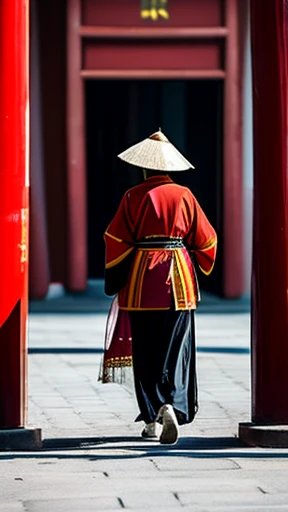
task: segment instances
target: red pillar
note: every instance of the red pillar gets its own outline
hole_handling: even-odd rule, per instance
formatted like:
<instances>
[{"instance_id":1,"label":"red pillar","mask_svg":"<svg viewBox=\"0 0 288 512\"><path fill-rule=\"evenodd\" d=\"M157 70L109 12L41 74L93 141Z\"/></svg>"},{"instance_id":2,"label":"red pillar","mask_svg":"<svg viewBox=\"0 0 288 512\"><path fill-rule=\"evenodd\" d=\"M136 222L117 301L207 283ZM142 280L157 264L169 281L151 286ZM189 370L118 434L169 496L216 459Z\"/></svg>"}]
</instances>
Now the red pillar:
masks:
<instances>
[{"instance_id":1,"label":"red pillar","mask_svg":"<svg viewBox=\"0 0 288 512\"><path fill-rule=\"evenodd\" d=\"M67 5L67 155L68 159L67 164L68 216L68 244L67 257L68 263L66 284L68 289L72 291L85 291L87 284L87 264L86 187L85 150L84 100L84 84L80 74L82 64L81 41L79 33L81 21L81 0L68 0Z\"/></svg>"},{"instance_id":2,"label":"red pillar","mask_svg":"<svg viewBox=\"0 0 288 512\"><path fill-rule=\"evenodd\" d=\"M27 350L26 346L27 302L28 214L29 132L28 61L28 12L29 4L27 0L0 0L0 237L1 241L0 262L0 428L11 428L23 426L25 422L26 404L26 362Z\"/></svg>"},{"instance_id":3,"label":"red pillar","mask_svg":"<svg viewBox=\"0 0 288 512\"><path fill-rule=\"evenodd\" d=\"M243 276L243 201L242 194L243 186L242 181L241 142L241 121L240 116L241 94L239 74L239 49L238 26L238 5L237 0L226 0L226 24L228 31L226 46L225 66L226 74L224 96L224 217L224 265L223 290L225 298L233 299L242 295L244 283Z\"/></svg>"},{"instance_id":4,"label":"red pillar","mask_svg":"<svg viewBox=\"0 0 288 512\"><path fill-rule=\"evenodd\" d=\"M30 121L31 132L30 151L31 155L30 164L31 183L30 204L30 255L29 286L30 298L35 299L40 299L45 297L48 291L50 279L49 260L45 195L43 145L43 130L41 98L40 63L37 6L36 0L32 0L30 4L30 57L31 61L30 72L30 92L31 98L30 113L31 123Z\"/></svg>"},{"instance_id":5,"label":"red pillar","mask_svg":"<svg viewBox=\"0 0 288 512\"><path fill-rule=\"evenodd\" d=\"M254 221L253 244L252 295L252 421L255 426L252 432L244 434L243 438L252 444L275 446L288 446L288 372L287 368L288 356L288 198L287 175L287 85L287 26L287 0L266 0L263 8L263 0L251 0L251 20L253 92L254 142ZM265 429L256 429L260 424L266 425ZM283 424L281 428L272 426Z\"/></svg>"}]
</instances>

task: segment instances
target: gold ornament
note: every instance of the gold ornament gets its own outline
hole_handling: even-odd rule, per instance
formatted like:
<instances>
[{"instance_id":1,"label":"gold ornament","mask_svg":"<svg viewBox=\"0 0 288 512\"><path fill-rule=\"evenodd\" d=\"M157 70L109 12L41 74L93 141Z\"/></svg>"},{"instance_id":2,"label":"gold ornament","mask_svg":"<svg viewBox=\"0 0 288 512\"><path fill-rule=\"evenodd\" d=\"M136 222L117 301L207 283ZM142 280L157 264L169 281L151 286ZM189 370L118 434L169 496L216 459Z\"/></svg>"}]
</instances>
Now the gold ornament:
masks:
<instances>
[{"instance_id":1,"label":"gold ornament","mask_svg":"<svg viewBox=\"0 0 288 512\"><path fill-rule=\"evenodd\" d=\"M157 21L159 17L167 21L169 19L168 4L168 0L141 0L141 13L140 11L141 18L145 20L150 19L153 21Z\"/></svg>"}]
</instances>

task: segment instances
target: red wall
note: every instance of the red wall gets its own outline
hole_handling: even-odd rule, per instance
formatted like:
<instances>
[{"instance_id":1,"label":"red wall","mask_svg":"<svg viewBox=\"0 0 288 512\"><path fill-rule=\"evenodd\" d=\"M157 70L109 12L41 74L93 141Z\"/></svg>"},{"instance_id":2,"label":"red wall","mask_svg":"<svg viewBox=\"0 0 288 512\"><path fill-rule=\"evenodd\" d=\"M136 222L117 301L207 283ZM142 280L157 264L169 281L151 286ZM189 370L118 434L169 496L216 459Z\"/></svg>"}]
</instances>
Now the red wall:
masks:
<instances>
[{"instance_id":1,"label":"red wall","mask_svg":"<svg viewBox=\"0 0 288 512\"><path fill-rule=\"evenodd\" d=\"M211 41L213 42L203 41L192 42L182 41L176 42L172 40L157 41L132 41L112 42L108 41L96 42L89 40L84 43L84 56L83 63L85 69L137 69L140 61L142 69L174 69L220 70L223 68L222 55L222 41Z\"/></svg>"},{"instance_id":2,"label":"red wall","mask_svg":"<svg viewBox=\"0 0 288 512\"><path fill-rule=\"evenodd\" d=\"M154 25L167 25L167 21L158 19L157 23L149 20L141 20L140 13L141 4L140 0L107 0L103 1L87 0L83 0L82 17L82 23L87 25L106 26L141 26L149 24ZM170 15L169 26L213 27L223 25L224 20L223 11L223 2L220 0L202 0L198 2L194 0L168 0L168 10Z\"/></svg>"}]
</instances>

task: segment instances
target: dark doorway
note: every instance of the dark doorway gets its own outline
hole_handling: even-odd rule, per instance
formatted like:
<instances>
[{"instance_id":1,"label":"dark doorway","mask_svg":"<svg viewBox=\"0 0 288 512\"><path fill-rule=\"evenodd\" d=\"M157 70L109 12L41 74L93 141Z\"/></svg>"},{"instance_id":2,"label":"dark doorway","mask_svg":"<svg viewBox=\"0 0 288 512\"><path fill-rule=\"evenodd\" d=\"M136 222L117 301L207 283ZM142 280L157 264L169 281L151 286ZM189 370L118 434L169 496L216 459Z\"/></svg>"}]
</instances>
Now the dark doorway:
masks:
<instances>
[{"instance_id":1,"label":"dark doorway","mask_svg":"<svg viewBox=\"0 0 288 512\"><path fill-rule=\"evenodd\" d=\"M141 181L142 175L141 170L123 163L117 158L117 154L133 144L147 137L160 127L170 140L195 166L196 170L172 174L174 181L189 187L195 195L218 233L220 244L217 263L214 271L209 278L200 276L200 284L202 288L217 294L222 294L222 258L221 254L222 222L222 111L223 85L221 81L195 80L141 80L91 81L86 82L87 175L88 246L88 257L89 279L102 278L104 270L104 249L103 234L114 214L125 191Z\"/></svg>"}]
</instances>

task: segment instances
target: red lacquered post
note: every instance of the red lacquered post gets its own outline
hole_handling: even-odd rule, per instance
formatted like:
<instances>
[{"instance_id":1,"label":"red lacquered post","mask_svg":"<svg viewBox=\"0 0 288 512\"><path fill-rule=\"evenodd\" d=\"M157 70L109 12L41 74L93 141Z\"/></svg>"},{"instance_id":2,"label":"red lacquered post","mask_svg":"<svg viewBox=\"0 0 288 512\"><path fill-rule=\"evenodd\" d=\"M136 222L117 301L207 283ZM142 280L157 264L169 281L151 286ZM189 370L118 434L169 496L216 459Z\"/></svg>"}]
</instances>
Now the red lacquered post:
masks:
<instances>
[{"instance_id":1,"label":"red lacquered post","mask_svg":"<svg viewBox=\"0 0 288 512\"><path fill-rule=\"evenodd\" d=\"M84 83L80 75L82 63L81 42L79 31L81 23L81 0L70 0L67 4L67 171L68 215L68 253L66 286L68 290L76 292L85 291L87 286L87 247L86 193L85 152Z\"/></svg>"},{"instance_id":2,"label":"red lacquered post","mask_svg":"<svg viewBox=\"0 0 288 512\"><path fill-rule=\"evenodd\" d=\"M29 207L28 201L29 179L29 91L28 86L29 56L29 2L25 0L0 0L0 237L1 241L0 262L0 448L14 448L34 445L31 438L39 437L39 431L27 431L23 429L26 420L27 400L27 363L27 311L28 239ZM14 429L18 429L22 427L21 434L13 436Z\"/></svg>"},{"instance_id":3,"label":"red lacquered post","mask_svg":"<svg viewBox=\"0 0 288 512\"><path fill-rule=\"evenodd\" d=\"M223 198L224 218L223 222L224 238L223 254L224 258L223 287L224 297L231 299L237 298L242 295L244 290L243 267L243 201L242 197L243 193L241 150L241 117L240 113L241 103L241 95L239 71L238 2L234 0L226 0L225 7L226 24L228 31L225 56L225 66L226 74L224 94L224 155Z\"/></svg>"},{"instance_id":4,"label":"red lacquered post","mask_svg":"<svg viewBox=\"0 0 288 512\"><path fill-rule=\"evenodd\" d=\"M266 0L264 8L262 0L251 0L251 18L253 85L254 148L254 220L253 243L252 300L252 425L240 426L240 435L247 443L265 446L288 446L288 270L288 235L287 138L288 134L287 121L287 0Z\"/></svg>"}]
</instances>

